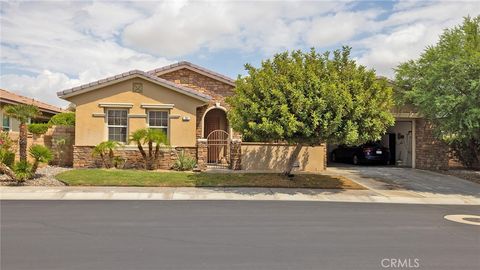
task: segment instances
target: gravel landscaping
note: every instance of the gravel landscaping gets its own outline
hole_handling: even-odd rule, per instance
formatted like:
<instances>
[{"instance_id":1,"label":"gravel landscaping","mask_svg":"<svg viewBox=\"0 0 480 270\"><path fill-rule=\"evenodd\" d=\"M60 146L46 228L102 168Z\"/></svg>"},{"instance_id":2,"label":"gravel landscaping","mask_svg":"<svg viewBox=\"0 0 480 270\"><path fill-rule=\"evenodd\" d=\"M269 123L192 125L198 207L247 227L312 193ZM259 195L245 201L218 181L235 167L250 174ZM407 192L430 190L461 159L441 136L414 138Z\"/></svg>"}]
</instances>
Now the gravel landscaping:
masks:
<instances>
[{"instance_id":1,"label":"gravel landscaping","mask_svg":"<svg viewBox=\"0 0 480 270\"><path fill-rule=\"evenodd\" d=\"M67 171L73 168L60 167L56 166L47 166L38 169L35 178L21 183L21 185L26 186L65 186L65 184L55 179L55 175L59 173ZM0 175L0 186L16 186L17 182L13 181L5 175Z\"/></svg>"}]
</instances>

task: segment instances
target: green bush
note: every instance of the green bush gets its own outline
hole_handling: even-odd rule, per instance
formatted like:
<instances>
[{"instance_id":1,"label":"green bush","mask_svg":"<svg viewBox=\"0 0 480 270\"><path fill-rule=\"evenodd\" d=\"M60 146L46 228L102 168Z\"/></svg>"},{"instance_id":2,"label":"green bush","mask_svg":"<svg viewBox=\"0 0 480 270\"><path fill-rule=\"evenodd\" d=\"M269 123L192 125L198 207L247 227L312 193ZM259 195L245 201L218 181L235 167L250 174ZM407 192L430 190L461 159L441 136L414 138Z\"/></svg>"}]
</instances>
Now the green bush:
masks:
<instances>
[{"instance_id":1,"label":"green bush","mask_svg":"<svg viewBox=\"0 0 480 270\"><path fill-rule=\"evenodd\" d=\"M16 162L13 167L13 170L16 176L18 181L22 182L33 177L31 172L32 166L29 162L25 161L19 161L21 162Z\"/></svg>"},{"instance_id":2,"label":"green bush","mask_svg":"<svg viewBox=\"0 0 480 270\"><path fill-rule=\"evenodd\" d=\"M75 126L75 113L73 112L64 112L66 113L61 113L56 115L52 117L48 123L51 125L62 126Z\"/></svg>"},{"instance_id":3,"label":"green bush","mask_svg":"<svg viewBox=\"0 0 480 270\"><path fill-rule=\"evenodd\" d=\"M8 167L12 167L12 166L14 162L15 157L15 153L5 149L0 148L0 162L8 166Z\"/></svg>"},{"instance_id":4,"label":"green bush","mask_svg":"<svg viewBox=\"0 0 480 270\"><path fill-rule=\"evenodd\" d=\"M47 147L40 145L33 145L29 148L29 152L30 156L35 160L31 169L31 174L34 175L38 167L39 163L48 163L53 157L52 152Z\"/></svg>"},{"instance_id":5,"label":"green bush","mask_svg":"<svg viewBox=\"0 0 480 270\"><path fill-rule=\"evenodd\" d=\"M49 124L45 123L34 123L28 125L28 131L33 134L37 135L44 134L46 133L49 127Z\"/></svg>"},{"instance_id":6,"label":"green bush","mask_svg":"<svg viewBox=\"0 0 480 270\"><path fill-rule=\"evenodd\" d=\"M195 167L196 163L196 160L193 158L188 156L182 151L178 156L177 160L175 162L172 167L173 167L174 170L181 171L186 171L191 170Z\"/></svg>"}]
</instances>

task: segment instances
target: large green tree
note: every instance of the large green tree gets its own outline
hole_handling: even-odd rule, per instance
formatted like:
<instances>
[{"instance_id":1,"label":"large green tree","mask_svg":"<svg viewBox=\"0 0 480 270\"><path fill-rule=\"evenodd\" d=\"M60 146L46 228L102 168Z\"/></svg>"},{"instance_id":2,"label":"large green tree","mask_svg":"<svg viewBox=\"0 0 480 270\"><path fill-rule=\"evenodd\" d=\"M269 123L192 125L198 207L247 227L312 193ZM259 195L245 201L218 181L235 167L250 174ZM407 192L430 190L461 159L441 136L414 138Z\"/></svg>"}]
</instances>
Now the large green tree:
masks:
<instances>
[{"instance_id":1,"label":"large green tree","mask_svg":"<svg viewBox=\"0 0 480 270\"><path fill-rule=\"evenodd\" d=\"M463 24L444 31L436 45L427 47L418 59L403 63L396 68L396 84L404 89L405 98L418 107L421 113L435 124L435 129L437 136L455 148L466 165L470 166L479 163L480 153L480 16L473 18L465 18Z\"/></svg>"},{"instance_id":2,"label":"large green tree","mask_svg":"<svg viewBox=\"0 0 480 270\"><path fill-rule=\"evenodd\" d=\"M12 117L16 119L20 122L19 127L19 155L20 161L27 162L27 123L30 119L35 117L40 114L39 108L33 105L23 104L19 104L17 105L9 105L5 106L4 110L5 114Z\"/></svg>"},{"instance_id":3,"label":"large green tree","mask_svg":"<svg viewBox=\"0 0 480 270\"><path fill-rule=\"evenodd\" d=\"M291 155L285 173L289 175L303 145L313 145L324 142L353 145L378 140L395 121L389 110L393 105L392 90L384 79L377 78L375 72L360 65L350 58L350 48L344 46L342 50L320 54L313 49L309 52L295 51L277 54L271 59L263 61L259 69L248 64L244 65L249 75L237 78L235 94L226 101L232 106L228 116L232 127L243 134L245 140L262 141L285 141L297 146Z\"/></svg>"}]
</instances>

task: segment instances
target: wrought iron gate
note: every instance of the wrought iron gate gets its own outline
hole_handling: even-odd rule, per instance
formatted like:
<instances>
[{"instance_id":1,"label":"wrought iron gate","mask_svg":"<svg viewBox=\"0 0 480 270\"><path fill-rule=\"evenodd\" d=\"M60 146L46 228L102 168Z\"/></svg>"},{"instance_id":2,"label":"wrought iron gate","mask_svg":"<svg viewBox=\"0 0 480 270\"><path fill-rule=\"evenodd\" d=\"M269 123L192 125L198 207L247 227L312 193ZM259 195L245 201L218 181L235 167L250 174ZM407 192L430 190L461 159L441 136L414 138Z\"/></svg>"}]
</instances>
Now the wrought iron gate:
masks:
<instances>
[{"instance_id":1,"label":"wrought iron gate","mask_svg":"<svg viewBox=\"0 0 480 270\"><path fill-rule=\"evenodd\" d=\"M229 168L230 162L230 144L229 135L226 131L222 130L214 130L208 134L207 139L207 164L209 167L224 168Z\"/></svg>"}]
</instances>

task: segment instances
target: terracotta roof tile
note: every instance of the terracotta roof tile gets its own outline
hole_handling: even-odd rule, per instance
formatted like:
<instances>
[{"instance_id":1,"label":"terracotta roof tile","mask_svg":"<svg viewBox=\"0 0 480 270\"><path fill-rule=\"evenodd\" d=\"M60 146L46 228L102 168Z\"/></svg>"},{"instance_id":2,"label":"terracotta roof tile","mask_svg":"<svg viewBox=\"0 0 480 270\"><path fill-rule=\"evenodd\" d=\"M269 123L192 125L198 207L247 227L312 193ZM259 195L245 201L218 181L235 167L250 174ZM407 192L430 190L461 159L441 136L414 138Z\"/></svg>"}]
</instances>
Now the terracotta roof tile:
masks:
<instances>
[{"instance_id":1,"label":"terracotta roof tile","mask_svg":"<svg viewBox=\"0 0 480 270\"><path fill-rule=\"evenodd\" d=\"M137 75L142 76L157 82L162 85L165 85L178 90L197 97L208 100L213 99L208 95L204 94L192 89L161 78L143 71L137 70L132 70L127 72L126 72L113 76L93 82L76 87L57 92L57 96L62 97L69 94L88 88L102 85L102 84L110 82L133 75Z\"/></svg>"},{"instance_id":2,"label":"terracotta roof tile","mask_svg":"<svg viewBox=\"0 0 480 270\"><path fill-rule=\"evenodd\" d=\"M28 104L37 106L40 110L45 111L58 112L58 113L62 112L66 111L65 110L59 107L54 106L34 99L19 95L3 89L0 89L0 101L7 103L20 104Z\"/></svg>"},{"instance_id":3,"label":"terracotta roof tile","mask_svg":"<svg viewBox=\"0 0 480 270\"><path fill-rule=\"evenodd\" d=\"M184 67L190 67L190 68L198 70L210 76L224 81L232 85L235 85L235 80L229 77L224 75L205 68L194 64L187 61L181 61L177 63L176 63L149 71L147 73L154 75L160 73L168 73L170 70L179 68Z\"/></svg>"}]
</instances>

